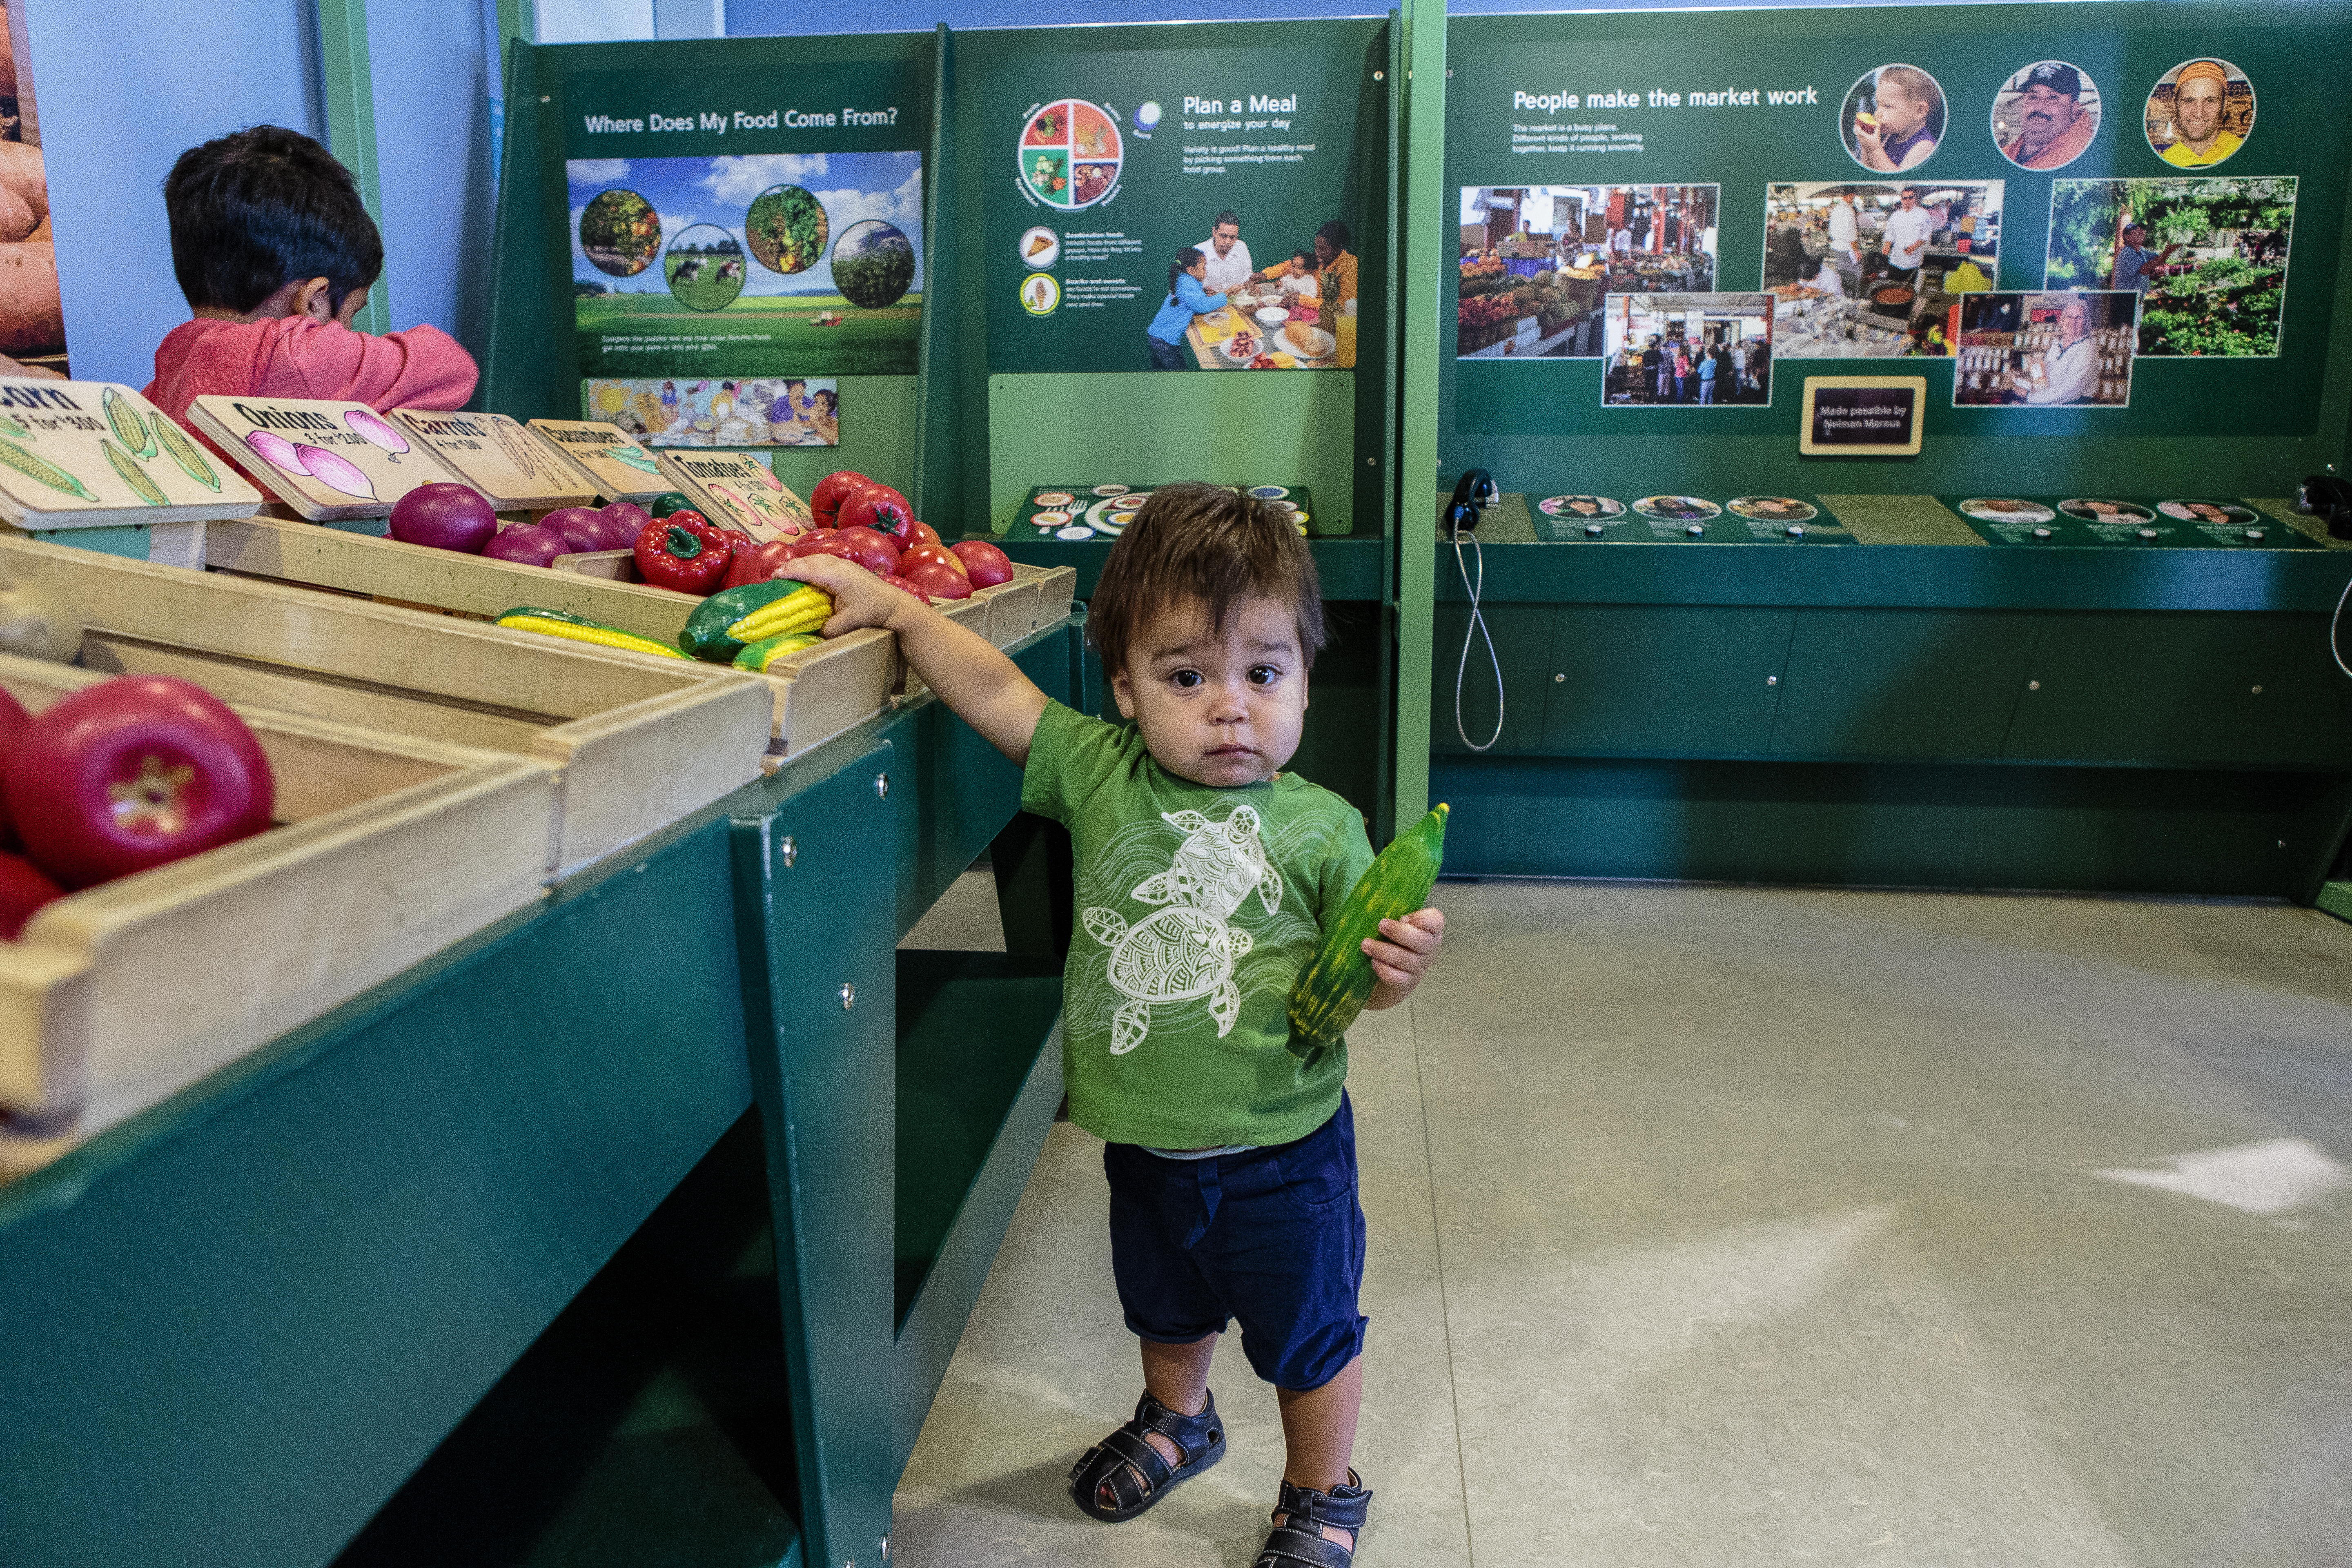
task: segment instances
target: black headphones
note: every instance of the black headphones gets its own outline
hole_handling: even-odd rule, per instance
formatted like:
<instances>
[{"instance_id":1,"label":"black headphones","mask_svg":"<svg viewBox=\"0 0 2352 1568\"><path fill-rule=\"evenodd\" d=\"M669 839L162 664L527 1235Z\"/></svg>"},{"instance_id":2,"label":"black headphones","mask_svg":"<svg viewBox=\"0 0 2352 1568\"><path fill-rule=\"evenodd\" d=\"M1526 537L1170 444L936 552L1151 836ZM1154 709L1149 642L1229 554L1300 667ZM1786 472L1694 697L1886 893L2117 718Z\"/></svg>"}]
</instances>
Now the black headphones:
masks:
<instances>
[{"instance_id":1,"label":"black headphones","mask_svg":"<svg viewBox=\"0 0 2352 1568\"><path fill-rule=\"evenodd\" d=\"M2340 477L2330 475L2315 475L2304 480L2298 490L2295 504L2296 511L2319 517L2326 522L2330 535L2333 539L2352 541L2352 483Z\"/></svg>"},{"instance_id":2,"label":"black headphones","mask_svg":"<svg viewBox=\"0 0 2352 1568\"><path fill-rule=\"evenodd\" d=\"M1499 500L1499 489L1487 470L1474 468L1465 471L1459 479L1445 510L1444 521L1449 534L1475 531L1483 509Z\"/></svg>"}]
</instances>

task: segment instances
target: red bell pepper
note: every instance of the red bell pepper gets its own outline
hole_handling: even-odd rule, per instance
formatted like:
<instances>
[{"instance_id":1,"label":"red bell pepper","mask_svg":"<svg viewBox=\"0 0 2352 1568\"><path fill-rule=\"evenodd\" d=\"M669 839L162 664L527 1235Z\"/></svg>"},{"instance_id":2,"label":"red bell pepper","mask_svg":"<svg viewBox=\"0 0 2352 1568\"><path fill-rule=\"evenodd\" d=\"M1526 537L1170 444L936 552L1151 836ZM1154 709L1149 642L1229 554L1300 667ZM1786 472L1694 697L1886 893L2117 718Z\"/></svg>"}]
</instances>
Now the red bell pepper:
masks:
<instances>
[{"instance_id":1,"label":"red bell pepper","mask_svg":"<svg viewBox=\"0 0 2352 1568\"><path fill-rule=\"evenodd\" d=\"M712 525L698 512L684 509L650 521L639 534L634 545L634 557L640 575L647 584L704 596L720 589L728 574L733 552L732 537Z\"/></svg>"}]
</instances>

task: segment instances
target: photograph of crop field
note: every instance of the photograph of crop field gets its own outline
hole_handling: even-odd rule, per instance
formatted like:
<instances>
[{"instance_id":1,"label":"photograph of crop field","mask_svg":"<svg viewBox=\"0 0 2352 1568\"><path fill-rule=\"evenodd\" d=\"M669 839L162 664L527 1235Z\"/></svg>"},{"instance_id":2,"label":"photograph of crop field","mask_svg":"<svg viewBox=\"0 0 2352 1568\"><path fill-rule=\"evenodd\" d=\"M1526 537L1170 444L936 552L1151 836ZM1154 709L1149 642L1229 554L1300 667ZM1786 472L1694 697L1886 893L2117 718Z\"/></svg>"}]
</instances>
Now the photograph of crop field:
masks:
<instances>
[{"instance_id":1,"label":"photograph of crop field","mask_svg":"<svg viewBox=\"0 0 2352 1568\"><path fill-rule=\"evenodd\" d=\"M914 374L923 291L921 155L908 152L571 161L567 165L579 371L583 378L704 380ZM656 237L662 264L651 265ZM629 251L616 267L615 247Z\"/></svg>"},{"instance_id":2,"label":"photograph of crop field","mask_svg":"<svg viewBox=\"0 0 2352 1568\"><path fill-rule=\"evenodd\" d=\"M2297 181L2290 176L2053 181L2046 285L2051 289L2136 289L2141 295L2137 353L2141 355L2274 357L2278 354ZM2142 227L2147 234L2135 244L2125 237Z\"/></svg>"}]
</instances>

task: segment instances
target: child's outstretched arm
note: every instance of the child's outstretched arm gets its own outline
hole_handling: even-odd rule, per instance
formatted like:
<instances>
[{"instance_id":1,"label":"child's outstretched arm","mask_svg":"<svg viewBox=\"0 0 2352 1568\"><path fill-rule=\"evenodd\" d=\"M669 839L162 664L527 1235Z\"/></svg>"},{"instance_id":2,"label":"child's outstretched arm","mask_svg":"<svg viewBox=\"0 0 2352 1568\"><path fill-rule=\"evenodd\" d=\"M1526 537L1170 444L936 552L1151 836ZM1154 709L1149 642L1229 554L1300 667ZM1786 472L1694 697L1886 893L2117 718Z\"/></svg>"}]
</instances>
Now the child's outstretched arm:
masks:
<instances>
[{"instance_id":1,"label":"child's outstretched arm","mask_svg":"<svg viewBox=\"0 0 2352 1568\"><path fill-rule=\"evenodd\" d=\"M1365 939L1361 948L1371 962L1377 984L1364 1005L1367 1011L1393 1007L1410 996L1432 963L1443 942L1444 920L1441 910L1428 906L1400 920L1384 920L1380 923L1381 939Z\"/></svg>"},{"instance_id":2,"label":"child's outstretched arm","mask_svg":"<svg viewBox=\"0 0 2352 1568\"><path fill-rule=\"evenodd\" d=\"M880 626L897 633L908 663L949 708L1017 765L1026 764L1030 744L1049 699L1009 658L982 637L947 618L913 595L881 582L862 566L831 556L811 554L788 563L776 575L814 584L834 596L836 611L821 630L827 638L864 626Z\"/></svg>"}]
</instances>

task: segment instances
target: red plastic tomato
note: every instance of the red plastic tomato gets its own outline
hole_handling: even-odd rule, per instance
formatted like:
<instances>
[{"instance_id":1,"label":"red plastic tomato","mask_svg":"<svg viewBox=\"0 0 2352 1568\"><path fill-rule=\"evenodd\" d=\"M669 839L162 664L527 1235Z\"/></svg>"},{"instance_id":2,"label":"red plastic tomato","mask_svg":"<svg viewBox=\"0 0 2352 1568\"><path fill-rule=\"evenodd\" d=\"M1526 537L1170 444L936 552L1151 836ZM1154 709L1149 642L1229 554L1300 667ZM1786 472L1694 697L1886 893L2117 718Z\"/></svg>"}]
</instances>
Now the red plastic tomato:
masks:
<instances>
[{"instance_id":1,"label":"red plastic tomato","mask_svg":"<svg viewBox=\"0 0 2352 1568\"><path fill-rule=\"evenodd\" d=\"M26 923L40 907L63 894L64 890L26 858L18 855L0 853L0 938L16 940Z\"/></svg>"},{"instance_id":2,"label":"red plastic tomato","mask_svg":"<svg viewBox=\"0 0 2352 1568\"><path fill-rule=\"evenodd\" d=\"M834 527L835 516L842 502L856 489L874 482L866 476L853 470L839 470L828 475L819 482L811 494L809 507L821 527Z\"/></svg>"},{"instance_id":3,"label":"red plastic tomato","mask_svg":"<svg viewBox=\"0 0 2352 1568\"><path fill-rule=\"evenodd\" d=\"M881 580L889 585L920 598L925 598L920 590L914 583L900 574L885 575Z\"/></svg>"},{"instance_id":4,"label":"red plastic tomato","mask_svg":"<svg viewBox=\"0 0 2352 1568\"><path fill-rule=\"evenodd\" d=\"M158 675L113 679L63 698L19 730L0 769L7 806L35 863L66 887L79 889L256 834L269 825L275 786L268 763L254 735L225 704L191 682Z\"/></svg>"},{"instance_id":5,"label":"red plastic tomato","mask_svg":"<svg viewBox=\"0 0 2352 1568\"><path fill-rule=\"evenodd\" d=\"M913 530L913 511L906 498L893 487L871 482L842 500L837 515L838 527L845 529L865 525L896 536L909 536Z\"/></svg>"},{"instance_id":6,"label":"red plastic tomato","mask_svg":"<svg viewBox=\"0 0 2352 1568\"><path fill-rule=\"evenodd\" d=\"M929 563L952 572L959 576L969 576L963 562L948 550L933 545L911 544L900 554L903 566L910 567L919 563Z\"/></svg>"},{"instance_id":7,"label":"red plastic tomato","mask_svg":"<svg viewBox=\"0 0 2352 1568\"><path fill-rule=\"evenodd\" d=\"M30 713L9 693L0 689L0 759L4 759L19 730L30 721ZM5 811L5 794L0 794L0 840L13 836L13 826Z\"/></svg>"},{"instance_id":8,"label":"red plastic tomato","mask_svg":"<svg viewBox=\"0 0 2352 1568\"><path fill-rule=\"evenodd\" d=\"M1013 564L1005 552L992 543L978 540L963 540L950 547L950 552L959 559L974 588L986 588L1010 581L1013 577Z\"/></svg>"},{"instance_id":9,"label":"red plastic tomato","mask_svg":"<svg viewBox=\"0 0 2352 1568\"><path fill-rule=\"evenodd\" d=\"M912 524L916 538L914 542L941 546L943 540L930 525L918 521Z\"/></svg>"},{"instance_id":10,"label":"red plastic tomato","mask_svg":"<svg viewBox=\"0 0 2352 1568\"><path fill-rule=\"evenodd\" d=\"M898 542L890 535L874 528L857 528L840 531L841 536L854 552L855 558L869 569L891 573L898 572L900 563Z\"/></svg>"},{"instance_id":11,"label":"red plastic tomato","mask_svg":"<svg viewBox=\"0 0 2352 1568\"><path fill-rule=\"evenodd\" d=\"M902 575L928 598L958 600L971 597L971 584L958 572L933 563L924 562L909 565L904 569Z\"/></svg>"},{"instance_id":12,"label":"red plastic tomato","mask_svg":"<svg viewBox=\"0 0 2352 1568\"><path fill-rule=\"evenodd\" d=\"M791 559L795 544L795 541L781 540L738 551L732 558L724 587L731 588L770 580L777 570Z\"/></svg>"}]
</instances>

